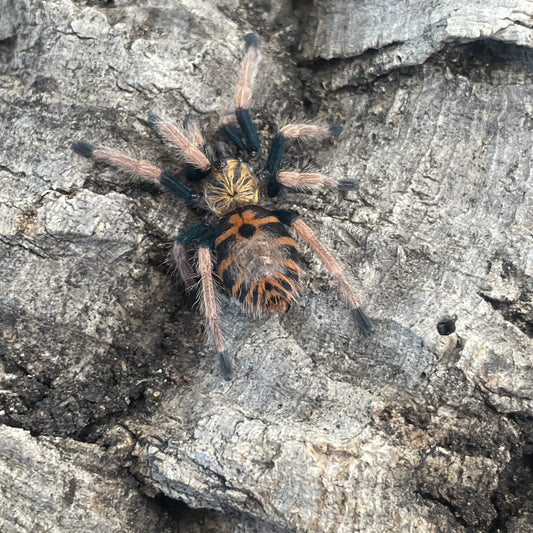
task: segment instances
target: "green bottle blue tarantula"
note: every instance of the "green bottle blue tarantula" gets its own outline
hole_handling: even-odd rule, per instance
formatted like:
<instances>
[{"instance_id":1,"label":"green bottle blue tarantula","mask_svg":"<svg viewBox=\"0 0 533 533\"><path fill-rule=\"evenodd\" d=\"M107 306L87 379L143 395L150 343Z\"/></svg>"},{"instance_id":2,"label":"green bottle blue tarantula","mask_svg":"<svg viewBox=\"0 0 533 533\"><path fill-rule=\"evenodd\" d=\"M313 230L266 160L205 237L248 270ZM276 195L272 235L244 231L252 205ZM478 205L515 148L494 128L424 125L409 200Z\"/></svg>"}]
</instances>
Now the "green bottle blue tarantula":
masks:
<instances>
[{"instance_id":1,"label":"green bottle blue tarantula","mask_svg":"<svg viewBox=\"0 0 533 533\"><path fill-rule=\"evenodd\" d=\"M76 152L88 158L115 166L119 169L156 179L196 211L204 213L203 220L180 234L174 242L173 253L177 272L187 291L192 292L200 277L200 300L205 317L207 336L220 355L221 371L227 379L231 374L231 361L227 354L218 314L216 289L213 275L215 271L226 290L248 312L253 314L287 310L298 295L301 267L297 246L287 228L292 228L311 248L337 282L358 326L367 334L372 330L371 322L359 305L349 280L338 263L296 212L285 210L267 210L259 205L261 189L265 186L268 196L275 197L283 186L301 188L323 185L336 188L351 188L352 182L338 181L319 173L280 171L282 157L287 144L291 139L314 138L339 134L340 128L334 126L326 127L314 124L290 124L283 126L273 138L263 172L266 183L262 184L246 161L258 154L260 147L257 133L250 116L249 105L259 57L257 36L250 34L245 37L246 45L235 96L235 115L220 121L220 133L235 146L233 155L223 144L214 149L207 147L196 117L189 115L182 128L154 114L149 117L151 127L174 146L186 162L186 177L190 183L201 182L202 192L198 193L172 175L149 162L135 159L106 148L97 148L85 142L74 142L73 147ZM197 275L187 260L186 247L195 242L198 247Z\"/></svg>"}]
</instances>

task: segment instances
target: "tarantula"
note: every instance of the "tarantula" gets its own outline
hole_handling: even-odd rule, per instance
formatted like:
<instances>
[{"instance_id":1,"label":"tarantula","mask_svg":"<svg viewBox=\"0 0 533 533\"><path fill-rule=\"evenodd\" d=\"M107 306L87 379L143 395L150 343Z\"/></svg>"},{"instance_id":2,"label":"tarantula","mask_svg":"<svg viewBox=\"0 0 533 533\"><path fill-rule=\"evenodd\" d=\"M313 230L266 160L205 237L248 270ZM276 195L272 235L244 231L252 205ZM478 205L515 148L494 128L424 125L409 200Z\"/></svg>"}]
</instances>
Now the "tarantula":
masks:
<instances>
[{"instance_id":1,"label":"tarantula","mask_svg":"<svg viewBox=\"0 0 533 533\"><path fill-rule=\"evenodd\" d=\"M371 322L358 303L349 280L336 260L296 212L287 210L269 210L259 206L262 184L247 162L258 154L260 147L258 136L250 116L249 105L259 57L257 36L248 33L235 96L235 115L221 120L219 127L220 133L235 146L233 155L221 144L214 148L207 147L196 116L188 115L182 127L156 115L151 115L147 121L155 131L175 146L186 163L185 174L188 182L202 182L202 193L195 193L191 187L150 162L139 160L106 148L97 148L83 141L73 143L73 149L79 154L96 161L102 161L119 169L157 180L191 207L204 212L203 220L178 235L173 246L173 256L178 274L188 293L194 292L198 277L187 260L186 247L194 242L198 243L198 258L197 269L200 279L200 300L205 318L207 335L219 354L221 370L227 380L231 375L231 360L228 356L217 309L217 293L214 278L215 271L225 289L248 313L257 314L265 312L287 311L298 295L301 267L297 246L288 229L292 228L310 247L337 282L357 324L365 334L372 332ZM319 173L280 171L281 160L287 144L292 139L316 138L340 134L340 127L301 123L282 126L272 140L263 172L268 197L276 197L282 186L298 188L321 185L348 190L353 184L348 181L338 181Z\"/></svg>"}]
</instances>

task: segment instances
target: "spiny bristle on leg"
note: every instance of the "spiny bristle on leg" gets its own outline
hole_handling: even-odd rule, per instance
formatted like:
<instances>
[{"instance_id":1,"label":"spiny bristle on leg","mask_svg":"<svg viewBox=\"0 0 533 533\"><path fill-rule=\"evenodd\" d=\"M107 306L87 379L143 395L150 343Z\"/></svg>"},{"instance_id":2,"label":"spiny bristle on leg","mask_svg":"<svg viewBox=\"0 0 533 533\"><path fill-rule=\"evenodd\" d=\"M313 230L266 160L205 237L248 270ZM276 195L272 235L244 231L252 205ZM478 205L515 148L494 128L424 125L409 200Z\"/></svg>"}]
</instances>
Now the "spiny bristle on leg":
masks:
<instances>
[{"instance_id":1,"label":"spiny bristle on leg","mask_svg":"<svg viewBox=\"0 0 533 533\"><path fill-rule=\"evenodd\" d=\"M241 138L237 129L234 125L230 123L221 124L219 128L220 132L231 142L240 150L244 150L245 146Z\"/></svg>"}]
</instances>

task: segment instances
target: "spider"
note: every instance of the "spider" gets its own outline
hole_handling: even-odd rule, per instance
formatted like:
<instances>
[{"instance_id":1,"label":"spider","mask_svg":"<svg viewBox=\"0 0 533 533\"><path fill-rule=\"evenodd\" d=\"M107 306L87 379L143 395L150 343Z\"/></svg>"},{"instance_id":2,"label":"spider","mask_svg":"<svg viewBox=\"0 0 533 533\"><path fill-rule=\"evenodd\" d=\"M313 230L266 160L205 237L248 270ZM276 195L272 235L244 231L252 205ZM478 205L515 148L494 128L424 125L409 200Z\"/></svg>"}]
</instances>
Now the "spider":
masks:
<instances>
[{"instance_id":1,"label":"spider","mask_svg":"<svg viewBox=\"0 0 533 533\"><path fill-rule=\"evenodd\" d=\"M339 135L340 127L306 123L291 123L280 128L271 142L261 181L248 163L259 154L260 146L257 131L251 119L249 108L259 57L258 40L255 34L248 33L235 96L235 114L220 120L219 130L227 142L207 147L196 116L188 114L182 127L156 115L151 115L147 122L164 139L171 143L186 162L185 176L190 183L201 182L202 192L195 193L192 187L150 162L136 159L107 148L97 148L84 141L73 142L73 149L82 156L138 175L155 179L195 210L203 213L202 220L179 235L175 240L172 253L177 273L189 295L193 294L199 277L199 298L205 319L207 337L218 353L221 371L226 380L231 377L232 369L219 318L215 273L225 289L247 313L257 315L265 312L286 311L297 298L302 267L296 243L287 229L292 228L310 247L339 285L341 293L349 305L355 322L366 335L372 332L372 324L355 297L350 281L336 260L296 212L287 210L269 210L259 205L261 192L265 188L269 197L276 197L282 187L304 188L322 185L342 189L351 189L354 183L346 180L337 181L328 176L314 172L280 171L282 156L289 141L296 139L307 139ZM188 262L186 248L196 241L198 248L197 275Z\"/></svg>"}]
</instances>

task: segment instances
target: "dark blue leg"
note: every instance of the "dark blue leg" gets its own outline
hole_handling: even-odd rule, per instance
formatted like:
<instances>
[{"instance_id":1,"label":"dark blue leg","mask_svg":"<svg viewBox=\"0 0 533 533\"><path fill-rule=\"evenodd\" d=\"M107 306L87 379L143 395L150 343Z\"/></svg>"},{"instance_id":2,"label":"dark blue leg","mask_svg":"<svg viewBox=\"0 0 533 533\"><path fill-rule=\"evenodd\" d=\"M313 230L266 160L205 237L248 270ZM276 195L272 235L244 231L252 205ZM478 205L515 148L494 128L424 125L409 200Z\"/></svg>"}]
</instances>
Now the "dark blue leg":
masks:
<instances>
[{"instance_id":1,"label":"dark blue leg","mask_svg":"<svg viewBox=\"0 0 533 533\"><path fill-rule=\"evenodd\" d=\"M237 149L241 151L245 149L245 145L240 136L238 129L232 124L225 124L220 126L219 131L231 142L237 147Z\"/></svg>"},{"instance_id":2,"label":"dark blue leg","mask_svg":"<svg viewBox=\"0 0 533 533\"><path fill-rule=\"evenodd\" d=\"M185 175L188 181L193 182L197 182L201 181L207 177L208 177L211 171L209 170L205 171L194 166L188 164L185 168Z\"/></svg>"},{"instance_id":3,"label":"dark blue leg","mask_svg":"<svg viewBox=\"0 0 533 533\"><path fill-rule=\"evenodd\" d=\"M244 108L245 109L237 109L235 112L238 122L246 142L246 148L250 150L255 152L259 152L260 147L259 140L257 133L250 116L248 109Z\"/></svg>"},{"instance_id":4,"label":"dark blue leg","mask_svg":"<svg viewBox=\"0 0 533 533\"><path fill-rule=\"evenodd\" d=\"M326 136L336 136L343 130L339 125L324 126L302 123L304 124L290 124L283 127L280 130L274 137L271 144L265 168L269 175L269 180L267 186L267 192L270 197L275 197L281 189L282 185L279 180L278 175L282 159L287 143L288 139L294 139L301 138L305 139L312 138L318 138ZM334 184L339 188L347 190L354 188L352 182L345 180Z\"/></svg>"},{"instance_id":5,"label":"dark blue leg","mask_svg":"<svg viewBox=\"0 0 533 533\"><path fill-rule=\"evenodd\" d=\"M231 357L227 352L218 312L217 297L213 277L212 253L209 246L201 244L198 251L198 270L200 275L201 287L201 296L202 306L206 324L206 332L208 337L218 353L221 372L226 380L231 378Z\"/></svg>"},{"instance_id":6,"label":"dark blue leg","mask_svg":"<svg viewBox=\"0 0 533 533\"><path fill-rule=\"evenodd\" d=\"M269 180L267 186L267 192L270 197L275 197L281 189L281 184L278 180L278 173L283 155L287 142L287 138L279 132L274 137L271 144L265 168L269 173Z\"/></svg>"},{"instance_id":7,"label":"dark blue leg","mask_svg":"<svg viewBox=\"0 0 533 533\"><path fill-rule=\"evenodd\" d=\"M103 161L112 166L124 171L130 172L157 180L177 196L189 203L195 198L191 189L169 173L147 161L137 160L130 157L124 154L110 150L97 148L89 143L83 141L73 142L72 147L75 152L89 159L96 161Z\"/></svg>"},{"instance_id":8,"label":"dark blue leg","mask_svg":"<svg viewBox=\"0 0 533 533\"><path fill-rule=\"evenodd\" d=\"M210 230L202 222L189 228L178 236L175 240L172 252L173 257L176 267L176 271L186 290L185 293L188 306L192 308L197 300L197 294L195 289L196 285L196 276L187 258L186 247L194 241L199 239L203 239Z\"/></svg>"},{"instance_id":9,"label":"dark blue leg","mask_svg":"<svg viewBox=\"0 0 533 533\"><path fill-rule=\"evenodd\" d=\"M291 226L293 222L299 215L296 211L290 210L272 210L272 214L277 218L284 224L288 226Z\"/></svg>"},{"instance_id":10,"label":"dark blue leg","mask_svg":"<svg viewBox=\"0 0 533 533\"><path fill-rule=\"evenodd\" d=\"M250 116L249 107L255 75L257 71L258 51L259 42L255 34L251 33L246 35L245 40L245 54L242 61L240 74L235 96L235 112L239 126L244 138L246 149L252 152L259 152L260 147L257 132Z\"/></svg>"},{"instance_id":11,"label":"dark blue leg","mask_svg":"<svg viewBox=\"0 0 533 533\"><path fill-rule=\"evenodd\" d=\"M163 171L159 178L160 183L169 189L172 193L188 202L192 201L193 197L192 190L186 185L169 173L165 171Z\"/></svg>"},{"instance_id":12,"label":"dark blue leg","mask_svg":"<svg viewBox=\"0 0 533 533\"><path fill-rule=\"evenodd\" d=\"M175 241L183 246L187 246L196 240L202 240L202 242L211 231L204 223L198 223L191 227L186 230L176 237Z\"/></svg>"},{"instance_id":13,"label":"dark blue leg","mask_svg":"<svg viewBox=\"0 0 533 533\"><path fill-rule=\"evenodd\" d=\"M369 335L373 329L371 320L361 308L357 300L353 291L353 283L351 279L345 275L341 266L324 245L319 240L313 230L298 217L294 217L290 225L296 232L309 246L321 261L325 268L330 274L339 284L341 292L347 302L350 306L353 319L364 334Z\"/></svg>"}]
</instances>

